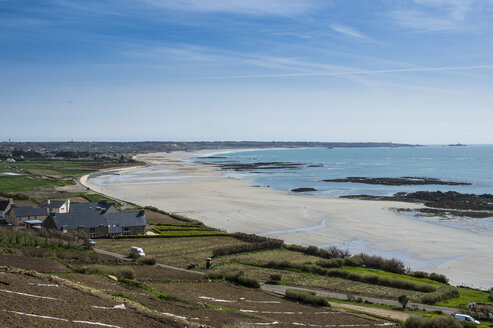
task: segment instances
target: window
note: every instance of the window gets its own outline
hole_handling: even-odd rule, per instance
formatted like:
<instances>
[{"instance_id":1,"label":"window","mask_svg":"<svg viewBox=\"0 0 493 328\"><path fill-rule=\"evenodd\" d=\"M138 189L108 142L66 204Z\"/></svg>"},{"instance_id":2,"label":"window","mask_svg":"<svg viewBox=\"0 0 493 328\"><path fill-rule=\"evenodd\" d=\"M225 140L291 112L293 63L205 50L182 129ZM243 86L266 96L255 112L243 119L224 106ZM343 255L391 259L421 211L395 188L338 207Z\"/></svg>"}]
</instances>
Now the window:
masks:
<instances>
[{"instance_id":1,"label":"window","mask_svg":"<svg viewBox=\"0 0 493 328\"><path fill-rule=\"evenodd\" d=\"M78 231L81 232L85 231L84 230L84 226L83 225L79 225L78 227Z\"/></svg>"},{"instance_id":2,"label":"window","mask_svg":"<svg viewBox=\"0 0 493 328\"><path fill-rule=\"evenodd\" d=\"M89 238L95 238L96 237L96 233L94 232L90 232L89 236L91 237Z\"/></svg>"},{"instance_id":3,"label":"window","mask_svg":"<svg viewBox=\"0 0 493 328\"><path fill-rule=\"evenodd\" d=\"M131 233L131 228L127 227L126 227L124 228L123 229L123 235L130 235Z\"/></svg>"}]
</instances>

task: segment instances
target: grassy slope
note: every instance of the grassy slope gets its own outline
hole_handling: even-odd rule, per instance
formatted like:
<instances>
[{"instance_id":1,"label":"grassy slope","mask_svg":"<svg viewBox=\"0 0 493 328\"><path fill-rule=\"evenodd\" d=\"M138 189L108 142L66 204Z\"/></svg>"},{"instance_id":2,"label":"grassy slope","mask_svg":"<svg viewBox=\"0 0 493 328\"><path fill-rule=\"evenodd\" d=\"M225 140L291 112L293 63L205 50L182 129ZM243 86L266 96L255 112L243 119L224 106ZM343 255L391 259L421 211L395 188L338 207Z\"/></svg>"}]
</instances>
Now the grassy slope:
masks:
<instances>
[{"instance_id":1,"label":"grassy slope","mask_svg":"<svg viewBox=\"0 0 493 328\"><path fill-rule=\"evenodd\" d=\"M125 165L121 163L99 160L40 160L35 161L25 161L13 163L0 163L0 172L11 172L21 174L21 176L0 176L0 191L8 193L11 192L27 192L37 190L48 189L57 186L61 186L69 184L74 184L73 178L77 177L106 168L120 167Z\"/></svg>"}]
</instances>

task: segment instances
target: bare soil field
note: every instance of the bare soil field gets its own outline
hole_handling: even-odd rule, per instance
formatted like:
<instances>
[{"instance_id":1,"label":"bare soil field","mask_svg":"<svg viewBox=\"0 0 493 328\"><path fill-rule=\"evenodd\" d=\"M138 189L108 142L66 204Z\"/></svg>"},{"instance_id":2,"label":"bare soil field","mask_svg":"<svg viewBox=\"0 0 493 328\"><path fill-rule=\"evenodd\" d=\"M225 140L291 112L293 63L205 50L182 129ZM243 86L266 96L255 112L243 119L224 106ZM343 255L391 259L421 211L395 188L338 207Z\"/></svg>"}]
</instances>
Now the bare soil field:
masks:
<instances>
[{"instance_id":1,"label":"bare soil field","mask_svg":"<svg viewBox=\"0 0 493 328\"><path fill-rule=\"evenodd\" d=\"M107 295L97 295L93 291L72 285L63 280L48 276L19 271L9 270L3 267L0 276L1 285L0 290L2 301L0 308L0 326L5 327L110 327L116 328L121 327L182 327L189 324L176 318L169 318L140 309L129 303Z\"/></svg>"},{"instance_id":2,"label":"bare soil field","mask_svg":"<svg viewBox=\"0 0 493 328\"><path fill-rule=\"evenodd\" d=\"M134 265L130 267L136 272L136 278L140 281L166 282L173 281L189 281L194 282L203 280L203 276L191 272L189 273L181 271L169 269L157 266L146 266Z\"/></svg>"},{"instance_id":3,"label":"bare soil field","mask_svg":"<svg viewBox=\"0 0 493 328\"><path fill-rule=\"evenodd\" d=\"M168 215L157 212L147 209L145 211L146 219L148 223L148 224L155 223L177 224L183 224L186 222L179 220L178 220Z\"/></svg>"},{"instance_id":4,"label":"bare soil field","mask_svg":"<svg viewBox=\"0 0 493 328\"><path fill-rule=\"evenodd\" d=\"M65 272L72 271L64 265L58 261L53 259L48 259L36 258L14 255L10 255L0 254L0 266L12 266L23 269L40 271L51 272Z\"/></svg>"},{"instance_id":5,"label":"bare soil field","mask_svg":"<svg viewBox=\"0 0 493 328\"><path fill-rule=\"evenodd\" d=\"M209 306L226 307L233 311L258 317L257 323L267 324L277 322L276 326L284 327L301 326L336 327L344 325L353 325L353 327L369 327L382 326L383 322L369 317L350 314L344 311L332 309L328 307L311 306L297 303L262 291L236 286L223 282L208 282L203 283L178 283L168 284L158 283L150 284L155 288L164 291L172 295L175 294L186 295L186 300L193 302L201 302Z\"/></svg>"}]
</instances>

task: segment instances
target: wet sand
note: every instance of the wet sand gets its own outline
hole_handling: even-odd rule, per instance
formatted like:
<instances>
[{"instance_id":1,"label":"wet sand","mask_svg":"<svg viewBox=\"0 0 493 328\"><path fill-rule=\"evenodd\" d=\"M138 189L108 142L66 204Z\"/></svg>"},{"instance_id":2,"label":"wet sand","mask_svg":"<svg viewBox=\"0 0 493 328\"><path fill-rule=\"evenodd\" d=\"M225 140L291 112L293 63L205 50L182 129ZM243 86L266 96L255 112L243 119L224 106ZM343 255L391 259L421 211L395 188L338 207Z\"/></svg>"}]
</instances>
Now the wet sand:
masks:
<instances>
[{"instance_id":1,"label":"wet sand","mask_svg":"<svg viewBox=\"0 0 493 328\"><path fill-rule=\"evenodd\" d=\"M489 235L436 224L411 218L395 212L392 208L415 208L417 204L316 197L252 186L246 181L224 177L225 172L206 165L191 163L187 159L212 152L200 152L194 153L176 152L140 155L138 159L149 163L148 167L126 168L93 178L83 177L80 182L98 192L144 206L149 205L171 212L179 213L201 221L208 225L228 231L260 234L282 239L291 244L324 246L336 244L342 248L348 248L354 252L364 252L390 257L398 257L415 270L431 271L445 274L455 284L486 288L493 287L493 238Z\"/></svg>"}]
</instances>

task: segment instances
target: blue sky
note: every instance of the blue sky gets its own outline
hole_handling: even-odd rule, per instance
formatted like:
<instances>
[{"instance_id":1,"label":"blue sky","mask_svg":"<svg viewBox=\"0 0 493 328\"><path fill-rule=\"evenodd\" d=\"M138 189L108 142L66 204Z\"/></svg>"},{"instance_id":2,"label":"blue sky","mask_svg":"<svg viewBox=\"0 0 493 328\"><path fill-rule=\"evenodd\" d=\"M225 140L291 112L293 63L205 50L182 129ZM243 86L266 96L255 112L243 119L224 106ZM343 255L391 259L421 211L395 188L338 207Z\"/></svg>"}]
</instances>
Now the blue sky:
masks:
<instances>
[{"instance_id":1,"label":"blue sky","mask_svg":"<svg viewBox=\"0 0 493 328\"><path fill-rule=\"evenodd\" d=\"M258 140L383 141L418 143L493 143L493 0L184 0L39 0L35 1L0 0L0 112L2 116L1 140L206 140Z\"/></svg>"}]
</instances>

